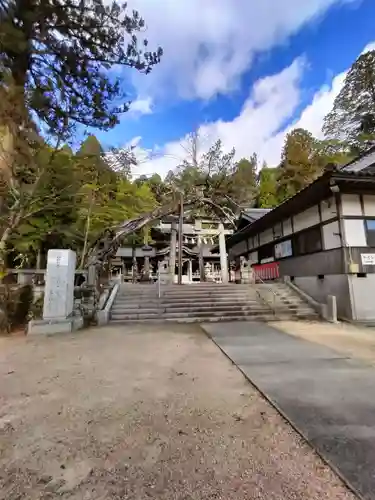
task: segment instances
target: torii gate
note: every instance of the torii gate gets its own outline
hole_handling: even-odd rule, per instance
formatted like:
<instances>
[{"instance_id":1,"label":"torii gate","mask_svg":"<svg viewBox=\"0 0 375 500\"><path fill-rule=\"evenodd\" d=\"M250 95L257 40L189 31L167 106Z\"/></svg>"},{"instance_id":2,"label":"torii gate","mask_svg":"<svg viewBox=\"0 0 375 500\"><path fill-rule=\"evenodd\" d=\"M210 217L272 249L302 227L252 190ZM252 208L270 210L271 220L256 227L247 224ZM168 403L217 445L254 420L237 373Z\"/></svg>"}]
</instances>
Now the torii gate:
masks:
<instances>
[{"instance_id":1,"label":"torii gate","mask_svg":"<svg viewBox=\"0 0 375 500\"><path fill-rule=\"evenodd\" d=\"M214 209L215 212L219 214L220 220L224 219L230 222L235 228L235 217L232 211L225 207L221 207L210 199L196 196L184 202L182 208L180 200L174 200L172 203L158 207L152 211L139 216L133 219L126 221L122 224L116 227L107 229L90 250L87 258L86 265L89 270L95 268L97 272L111 256L115 255L119 247L122 238L139 230L146 225L165 216L177 213L179 209L187 207L206 205ZM228 280L227 258L225 248L225 232L222 224L219 234L220 256L221 266L224 275L224 281ZM93 280L89 277L89 282Z\"/></svg>"}]
</instances>

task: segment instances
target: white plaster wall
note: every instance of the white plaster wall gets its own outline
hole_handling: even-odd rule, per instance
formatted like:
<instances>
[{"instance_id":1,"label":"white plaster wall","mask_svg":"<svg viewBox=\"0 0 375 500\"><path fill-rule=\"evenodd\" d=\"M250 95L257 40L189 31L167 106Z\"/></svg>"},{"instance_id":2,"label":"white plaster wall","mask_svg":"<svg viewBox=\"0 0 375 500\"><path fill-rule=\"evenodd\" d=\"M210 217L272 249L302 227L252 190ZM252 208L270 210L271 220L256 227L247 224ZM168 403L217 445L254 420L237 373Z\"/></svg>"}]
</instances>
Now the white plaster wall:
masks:
<instances>
[{"instance_id":1,"label":"white plaster wall","mask_svg":"<svg viewBox=\"0 0 375 500\"><path fill-rule=\"evenodd\" d=\"M294 232L296 232L306 228L308 228L317 224L320 222L318 204L301 213L294 216L293 220L294 226Z\"/></svg>"},{"instance_id":2,"label":"white plaster wall","mask_svg":"<svg viewBox=\"0 0 375 500\"><path fill-rule=\"evenodd\" d=\"M283 235L282 229L282 225L281 223L274 225L274 238L275 240L281 238Z\"/></svg>"},{"instance_id":3,"label":"white plaster wall","mask_svg":"<svg viewBox=\"0 0 375 500\"><path fill-rule=\"evenodd\" d=\"M353 319L361 321L370 320L374 321L375 317L374 297L375 295L375 274L367 274L367 277L360 278L355 275L348 275L350 293L352 300L352 309Z\"/></svg>"},{"instance_id":4,"label":"white plaster wall","mask_svg":"<svg viewBox=\"0 0 375 500\"><path fill-rule=\"evenodd\" d=\"M322 220L324 221L328 220L337 216L337 213L336 202L333 196L330 199L324 200L320 203Z\"/></svg>"},{"instance_id":5,"label":"white plaster wall","mask_svg":"<svg viewBox=\"0 0 375 500\"><path fill-rule=\"evenodd\" d=\"M260 261L261 264L264 264L274 262L275 258L274 260L274 257L267 257L269 258L265 258Z\"/></svg>"},{"instance_id":6,"label":"white plaster wall","mask_svg":"<svg viewBox=\"0 0 375 500\"><path fill-rule=\"evenodd\" d=\"M283 231L285 236L291 234L292 234L292 226L291 219L287 219L283 221Z\"/></svg>"},{"instance_id":7,"label":"white plaster wall","mask_svg":"<svg viewBox=\"0 0 375 500\"><path fill-rule=\"evenodd\" d=\"M367 246L365 227L364 220L360 219L344 219L345 239L345 246Z\"/></svg>"},{"instance_id":8,"label":"white plaster wall","mask_svg":"<svg viewBox=\"0 0 375 500\"><path fill-rule=\"evenodd\" d=\"M248 262L249 260L250 265L255 264L258 262L258 252L256 251L251 253L250 253L248 257Z\"/></svg>"},{"instance_id":9,"label":"white plaster wall","mask_svg":"<svg viewBox=\"0 0 375 500\"><path fill-rule=\"evenodd\" d=\"M245 253L247 253L247 243L245 239L244 241L240 242L235 245L229 250L229 254L231 257L235 257L241 255Z\"/></svg>"},{"instance_id":10,"label":"white plaster wall","mask_svg":"<svg viewBox=\"0 0 375 500\"><path fill-rule=\"evenodd\" d=\"M355 194L342 194L341 196L342 210L344 217L345 215L354 216L361 216L362 214L362 210L360 200L360 196Z\"/></svg>"},{"instance_id":11,"label":"white plaster wall","mask_svg":"<svg viewBox=\"0 0 375 500\"><path fill-rule=\"evenodd\" d=\"M375 196L371 195L364 195L363 197L364 211L365 215L368 216L375 217Z\"/></svg>"},{"instance_id":12,"label":"white plaster wall","mask_svg":"<svg viewBox=\"0 0 375 500\"><path fill-rule=\"evenodd\" d=\"M338 221L334 221L328 224L327 224L322 227L323 231L323 248L326 250L341 247L341 241Z\"/></svg>"},{"instance_id":13,"label":"white plaster wall","mask_svg":"<svg viewBox=\"0 0 375 500\"><path fill-rule=\"evenodd\" d=\"M272 228L270 228L260 234L260 245L262 245L273 241L273 232Z\"/></svg>"}]
</instances>

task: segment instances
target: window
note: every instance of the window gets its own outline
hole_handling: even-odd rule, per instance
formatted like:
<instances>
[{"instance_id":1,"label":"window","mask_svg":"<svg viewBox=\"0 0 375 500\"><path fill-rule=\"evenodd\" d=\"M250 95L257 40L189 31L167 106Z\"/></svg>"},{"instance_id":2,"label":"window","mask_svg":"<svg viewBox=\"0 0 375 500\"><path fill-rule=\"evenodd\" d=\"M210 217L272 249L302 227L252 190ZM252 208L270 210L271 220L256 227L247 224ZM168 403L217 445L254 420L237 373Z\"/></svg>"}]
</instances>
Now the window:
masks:
<instances>
[{"instance_id":1,"label":"window","mask_svg":"<svg viewBox=\"0 0 375 500\"><path fill-rule=\"evenodd\" d=\"M294 255L302 255L310 253L318 252L322 250L322 244L320 226L312 229L302 232L296 235L294 239Z\"/></svg>"},{"instance_id":2,"label":"window","mask_svg":"<svg viewBox=\"0 0 375 500\"><path fill-rule=\"evenodd\" d=\"M274 238L275 240L281 238L282 236L282 227L281 223L274 225Z\"/></svg>"},{"instance_id":3,"label":"window","mask_svg":"<svg viewBox=\"0 0 375 500\"><path fill-rule=\"evenodd\" d=\"M367 238L367 244L370 246L374 246L375 248L375 220L366 220Z\"/></svg>"},{"instance_id":4,"label":"window","mask_svg":"<svg viewBox=\"0 0 375 500\"><path fill-rule=\"evenodd\" d=\"M265 259L268 259L273 258L274 255L273 250L273 245L266 245L259 249L258 253L258 257L259 261L261 261Z\"/></svg>"}]
</instances>

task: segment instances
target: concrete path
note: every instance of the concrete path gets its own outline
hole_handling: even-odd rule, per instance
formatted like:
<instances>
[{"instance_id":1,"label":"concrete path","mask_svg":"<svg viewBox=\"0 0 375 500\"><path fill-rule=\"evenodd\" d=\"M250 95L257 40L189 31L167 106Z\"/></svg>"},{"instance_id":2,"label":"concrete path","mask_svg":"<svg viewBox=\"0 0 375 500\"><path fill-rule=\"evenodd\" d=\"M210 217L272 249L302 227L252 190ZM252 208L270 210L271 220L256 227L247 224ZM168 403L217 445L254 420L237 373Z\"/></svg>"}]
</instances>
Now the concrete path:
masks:
<instances>
[{"instance_id":1,"label":"concrete path","mask_svg":"<svg viewBox=\"0 0 375 500\"><path fill-rule=\"evenodd\" d=\"M312 444L365 499L375 499L375 368L363 360L357 360L335 350L284 333L266 324L248 323L234 323L208 324L203 327L222 350L257 387L275 404Z\"/></svg>"}]
</instances>

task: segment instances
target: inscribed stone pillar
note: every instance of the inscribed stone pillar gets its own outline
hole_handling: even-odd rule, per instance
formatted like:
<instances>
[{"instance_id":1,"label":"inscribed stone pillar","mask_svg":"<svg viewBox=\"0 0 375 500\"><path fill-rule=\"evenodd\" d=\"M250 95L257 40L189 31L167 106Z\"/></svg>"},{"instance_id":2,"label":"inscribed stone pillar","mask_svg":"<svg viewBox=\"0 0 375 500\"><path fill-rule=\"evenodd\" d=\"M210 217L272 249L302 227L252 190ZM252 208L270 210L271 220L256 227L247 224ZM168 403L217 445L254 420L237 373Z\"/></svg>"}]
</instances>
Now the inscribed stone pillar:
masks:
<instances>
[{"instance_id":1,"label":"inscribed stone pillar","mask_svg":"<svg viewBox=\"0 0 375 500\"><path fill-rule=\"evenodd\" d=\"M53 319L66 319L72 315L74 299L74 280L76 261L76 253L70 250L58 250L54 249L48 251L47 262L46 280L43 313L43 318L48 320Z\"/></svg>"},{"instance_id":2,"label":"inscribed stone pillar","mask_svg":"<svg viewBox=\"0 0 375 500\"><path fill-rule=\"evenodd\" d=\"M228 262L227 258L226 245L224 229L224 226L221 222L219 225L219 241L220 261L221 269L222 283L228 283Z\"/></svg>"}]
</instances>

